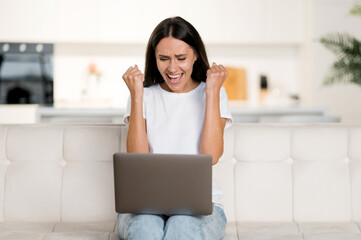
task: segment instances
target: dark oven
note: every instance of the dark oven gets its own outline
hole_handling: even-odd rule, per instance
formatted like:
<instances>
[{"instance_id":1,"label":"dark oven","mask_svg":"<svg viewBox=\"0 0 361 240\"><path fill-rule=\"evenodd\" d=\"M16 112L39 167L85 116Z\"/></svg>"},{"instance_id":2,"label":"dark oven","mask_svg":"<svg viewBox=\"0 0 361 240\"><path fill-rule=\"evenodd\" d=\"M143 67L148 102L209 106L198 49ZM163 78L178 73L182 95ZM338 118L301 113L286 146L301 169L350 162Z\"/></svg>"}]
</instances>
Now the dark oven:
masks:
<instances>
[{"instance_id":1,"label":"dark oven","mask_svg":"<svg viewBox=\"0 0 361 240\"><path fill-rule=\"evenodd\" d=\"M53 105L53 44L37 43L12 43L0 42L0 104L32 104Z\"/></svg>"}]
</instances>

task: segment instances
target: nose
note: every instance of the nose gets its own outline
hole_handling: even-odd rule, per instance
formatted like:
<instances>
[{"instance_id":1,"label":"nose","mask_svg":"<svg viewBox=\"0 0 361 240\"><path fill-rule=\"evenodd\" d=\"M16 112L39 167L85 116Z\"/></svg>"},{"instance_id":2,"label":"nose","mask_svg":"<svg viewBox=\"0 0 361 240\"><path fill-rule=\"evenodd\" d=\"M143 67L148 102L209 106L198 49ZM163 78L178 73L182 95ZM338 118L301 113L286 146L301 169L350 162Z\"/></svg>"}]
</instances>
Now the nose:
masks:
<instances>
[{"instance_id":1,"label":"nose","mask_svg":"<svg viewBox=\"0 0 361 240\"><path fill-rule=\"evenodd\" d=\"M177 66L176 61L172 59L169 64L168 69L169 72L173 73L177 71Z\"/></svg>"}]
</instances>

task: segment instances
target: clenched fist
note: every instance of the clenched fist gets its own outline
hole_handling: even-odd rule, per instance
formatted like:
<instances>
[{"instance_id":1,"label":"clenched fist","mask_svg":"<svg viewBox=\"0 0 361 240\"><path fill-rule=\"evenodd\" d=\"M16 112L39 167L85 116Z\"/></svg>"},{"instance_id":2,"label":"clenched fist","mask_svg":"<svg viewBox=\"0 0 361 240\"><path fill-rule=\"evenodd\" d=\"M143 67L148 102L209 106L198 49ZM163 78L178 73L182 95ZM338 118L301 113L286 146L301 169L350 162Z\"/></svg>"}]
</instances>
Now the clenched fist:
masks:
<instances>
[{"instance_id":1,"label":"clenched fist","mask_svg":"<svg viewBox=\"0 0 361 240\"><path fill-rule=\"evenodd\" d=\"M123 75L122 77L126 84L132 96L142 96L143 92L143 84L145 77L144 79L144 74L140 71L137 65L133 66L135 67L130 67Z\"/></svg>"},{"instance_id":2,"label":"clenched fist","mask_svg":"<svg viewBox=\"0 0 361 240\"><path fill-rule=\"evenodd\" d=\"M228 75L228 73L224 67L223 65L217 65L214 61L210 69L207 70L206 89L206 91L215 91L219 92L219 91L222 86Z\"/></svg>"}]
</instances>

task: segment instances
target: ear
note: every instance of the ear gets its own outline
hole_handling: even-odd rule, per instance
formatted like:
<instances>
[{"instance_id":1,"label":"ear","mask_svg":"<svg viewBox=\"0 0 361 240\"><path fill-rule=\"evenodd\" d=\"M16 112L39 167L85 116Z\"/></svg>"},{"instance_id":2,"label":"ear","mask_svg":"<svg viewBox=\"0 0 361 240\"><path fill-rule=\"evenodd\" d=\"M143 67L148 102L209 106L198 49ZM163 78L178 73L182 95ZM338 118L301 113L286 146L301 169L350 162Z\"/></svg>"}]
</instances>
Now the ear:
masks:
<instances>
[{"instance_id":1,"label":"ear","mask_svg":"<svg viewBox=\"0 0 361 240\"><path fill-rule=\"evenodd\" d=\"M197 61L198 57L198 56L197 52L193 49L194 55L193 63L195 63Z\"/></svg>"},{"instance_id":2,"label":"ear","mask_svg":"<svg viewBox=\"0 0 361 240\"><path fill-rule=\"evenodd\" d=\"M193 61L194 64L197 60L198 59L198 55L195 54Z\"/></svg>"}]
</instances>

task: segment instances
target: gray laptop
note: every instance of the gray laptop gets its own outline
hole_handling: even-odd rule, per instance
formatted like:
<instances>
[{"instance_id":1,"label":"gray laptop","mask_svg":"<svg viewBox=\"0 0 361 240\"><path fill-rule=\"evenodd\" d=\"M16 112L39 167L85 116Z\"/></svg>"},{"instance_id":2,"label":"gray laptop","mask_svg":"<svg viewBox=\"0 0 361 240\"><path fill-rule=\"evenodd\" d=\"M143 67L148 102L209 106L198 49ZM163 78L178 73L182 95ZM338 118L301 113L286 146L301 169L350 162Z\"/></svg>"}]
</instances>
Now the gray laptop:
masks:
<instances>
[{"instance_id":1,"label":"gray laptop","mask_svg":"<svg viewBox=\"0 0 361 240\"><path fill-rule=\"evenodd\" d=\"M115 191L115 202L116 212L121 213L137 213L160 214L173 215L177 214L194 215L206 215L211 214L213 209L212 198L212 160L210 155L187 155L163 154L115 153L113 157L114 169Z\"/></svg>"}]
</instances>

